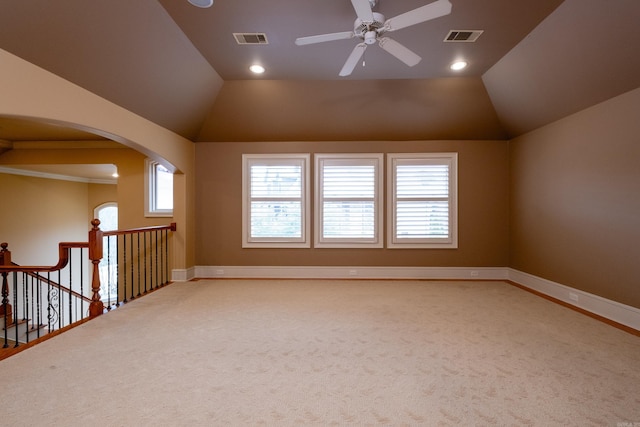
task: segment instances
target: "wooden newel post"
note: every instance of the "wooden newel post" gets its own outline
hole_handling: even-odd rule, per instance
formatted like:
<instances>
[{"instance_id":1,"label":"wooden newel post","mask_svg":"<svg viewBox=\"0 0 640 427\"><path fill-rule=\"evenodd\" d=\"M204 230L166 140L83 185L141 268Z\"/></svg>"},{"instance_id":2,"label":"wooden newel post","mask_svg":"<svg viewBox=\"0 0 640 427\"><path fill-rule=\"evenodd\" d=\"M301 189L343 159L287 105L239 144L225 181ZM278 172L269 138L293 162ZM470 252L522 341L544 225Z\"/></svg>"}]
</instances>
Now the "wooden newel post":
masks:
<instances>
[{"instance_id":1,"label":"wooden newel post","mask_svg":"<svg viewBox=\"0 0 640 427\"><path fill-rule=\"evenodd\" d=\"M0 314L4 319L4 328L13 323L12 312L12 307L9 303L9 287L7 278L8 274L7 272L1 272L2 284L1 293L2 299L0 307ZM7 249L8 243L4 242L0 244L0 266L8 266L12 265L11 258L11 252Z\"/></svg>"},{"instance_id":2,"label":"wooden newel post","mask_svg":"<svg viewBox=\"0 0 640 427\"><path fill-rule=\"evenodd\" d=\"M99 264L103 256L103 232L99 227L100 221L97 219L93 219L91 223L93 227L89 233L89 257L93 265L92 284L92 300L89 307L89 317L96 317L104 313L104 305L100 297L100 287L101 289L99 270Z\"/></svg>"}]
</instances>

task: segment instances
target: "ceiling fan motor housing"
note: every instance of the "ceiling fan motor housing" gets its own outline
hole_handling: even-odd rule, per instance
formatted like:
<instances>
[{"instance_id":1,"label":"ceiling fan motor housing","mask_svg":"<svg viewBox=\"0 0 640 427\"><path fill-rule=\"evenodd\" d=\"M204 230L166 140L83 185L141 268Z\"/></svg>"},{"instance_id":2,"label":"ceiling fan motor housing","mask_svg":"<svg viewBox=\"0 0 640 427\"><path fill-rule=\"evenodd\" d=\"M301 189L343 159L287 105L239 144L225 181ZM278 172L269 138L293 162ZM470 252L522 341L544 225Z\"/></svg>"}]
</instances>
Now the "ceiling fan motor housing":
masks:
<instances>
[{"instance_id":1,"label":"ceiling fan motor housing","mask_svg":"<svg viewBox=\"0 0 640 427\"><path fill-rule=\"evenodd\" d=\"M357 18L354 23L354 35L364 40L365 44L372 44L376 42L377 35L381 34L383 32L385 19L384 15L377 12L373 12L374 21L370 23L363 22L361 19Z\"/></svg>"}]
</instances>

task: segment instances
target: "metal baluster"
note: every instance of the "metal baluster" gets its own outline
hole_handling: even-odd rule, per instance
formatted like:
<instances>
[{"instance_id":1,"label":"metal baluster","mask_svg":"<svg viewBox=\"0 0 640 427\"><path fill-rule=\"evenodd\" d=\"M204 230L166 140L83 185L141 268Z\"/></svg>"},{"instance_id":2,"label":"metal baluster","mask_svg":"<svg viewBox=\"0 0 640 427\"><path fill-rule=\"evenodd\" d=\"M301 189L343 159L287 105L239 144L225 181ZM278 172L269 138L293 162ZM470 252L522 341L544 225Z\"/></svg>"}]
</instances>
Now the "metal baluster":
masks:
<instances>
[{"instance_id":1,"label":"metal baluster","mask_svg":"<svg viewBox=\"0 0 640 427\"><path fill-rule=\"evenodd\" d=\"M149 270L150 282L150 286L151 290L156 289L157 289L157 283L154 279L154 269L153 246L153 235L151 231L147 234L149 234L149 251L148 249L149 254L150 266Z\"/></svg>"},{"instance_id":2,"label":"metal baluster","mask_svg":"<svg viewBox=\"0 0 640 427\"><path fill-rule=\"evenodd\" d=\"M26 342L29 343L30 333L30 326L29 322L33 317L33 309L29 303L29 280L30 276L25 272L23 273L24 287L24 293L23 298L25 317ZM33 284L33 279L31 276L31 284Z\"/></svg>"},{"instance_id":3,"label":"metal baluster","mask_svg":"<svg viewBox=\"0 0 640 427\"><path fill-rule=\"evenodd\" d=\"M131 299L135 299L134 292L134 288L135 284L134 277L134 262L133 258L134 254L133 243L133 234L130 239L131 265L131 286L132 290Z\"/></svg>"},{"instance_id":4,"label":"metal baluster","mask_svg":"<svg viewBox=\"0 0 640 427\"><path fill-rule=\"evenodd\" d=\"M137 260L138 274L138 296L141 296L141 282L140 255L140 233L137 233L137 252L138 256Z\"/></svg>"},{"instance_id":5,"label":"metal baluster","mask_svg":"<svg viewBox=\"0 0 640 427\"><path fill-rule=\"evenodd\" d=\"M127 273L127 261L126 240L126 235L127 234L123 235L123 271L123 289L124 303L128 303L127 294L127 283L126 279ZM133 294L133 289L132 292Z\"/></svg>"},{"instance_id":6,"label":"metal baluster","mask_svg":"<svg viewBox=\"0 0 640 427\"><path fill-rule=\"evenodd\" d=\"M68 287L71 293L72 289L73 291L73 276L72 278L73 269L72 264L74 251L70 249L69 252L69 285ZM69 323L69 325L73 323L73 319L72 300L71 294L70 292L68 295ZM59 294L62 301L62 297L63 299L62 293ZM63 326L61 322L61 327Z\"/></svg>"},{"instance_id":7,"label":"metal baluster","mask_svg":"<svg viewBox=\"0 0 640 427\"><path fill-rule=\"evenodd\" d=\"M14 307L17 311L18 303L18 273L13 271L13 276L14 290L13 295ZM15 327L15 342L14 347L19 347L19 341L18 339L19 335L18 320L17 313L14 312L13 318ZM24 308L23 311L24 314Z\"/></svg>"},{"instance_id":8,"label":"metal baluster","mask_svg":"<svg viewBox=\"0 0 640 427\"><path fill-rule=\"evenodd\" d=\"M169 282L168 277L169 277L168 272L168 230L165 229L164 232L165 237L164 242L164 247L165 263L164 268L165 266L165 274L164 276L165 284Z\"/></svg>"},{"instance_id":9,"label":"metal baluster","mask_svg":"<svg viewBox=\"0 0 640 427\"><path fill-rule=\"evenodd\" d=\"M155 271L156 285L157 287L162 286L162 281L161 283L159 275L158 254L158 230L155 230L155 249L154 254L156 262L155 264L156 268Z\"/></svg>"},{"instance_id":10,"label":"metal baluster","mask_svg":"<svg viewBox=\"0 0 640 427\"><path fill-rule=\"evenodd\" d=\"M80 250L81 254L80 261L80 295L84 297L84 272L83 274L84 268L84 257L83 253L84 249L82 247ZM80 308L80 315L75 317L80 318L84 318L84 298L81 297L79 302Z\"/></svg>"},{"instance_id":11,"label":"metal baluster","mask_svg":"<svg viewBox=\"0 0 640 427\"><path fill-rule=\"evenodd\" d=\"M111 252L110 248L111 244L111 236L107 236L107 280L106 288L107 298L107 311L111 311L111 287L112 283L111 270Z\"/></svg>"},{"instance_id":12,"label":"metal baluster","mask_svg":"<svg viewBox=\"0 0 640 427\"><path fill-rule=\"evenodd\" d=\"M143 260L144 268L144 290L146 294L147 292L147 233L143 231L143 244L144 244L143 248L143 252L144 262Z\"/></svg>"},{"instance_id":13,"label":"metal baluster","mask_svg":"<svg viewBox=\"0 0 640 427\"><path fill-rule=\"evenodd\" d=\"M8 328L9 324L8 313L8 288L9 287L5 288L7 273L2 273L1 277L3 282L2 285L2 301L4 324L4 341L3 348L8 348Z\"/></svg>"},{"instance_id":14,"label":"metal baluster","mask_svg":"<svg viewBox=\"0 0 640 427\"><path fill-rule=\"evenodd\" d=\"M41 300L41 296L42 290L41 281L40 276L36 284L36 290L35 288L36 294L36 314L37 336L39 339L40 335L40 331L42 324Z\"/></svg>"},{"instance_id":15,"label":"metal baluster","mask_svg":"<svg viewBox=\"0 0 640 427\"><path fill-rule=\"evenodd\" d=\"M119 283L120 283L119 272L120 257L119 256L120 250L119 239L117 235L115 236L116 244L116 261L115 265L116 289L116 307L120 307L120 291L119 293L120 288ZM125 291L124 298L126 301L126 293Z\"/></svg>"}]
</instances>

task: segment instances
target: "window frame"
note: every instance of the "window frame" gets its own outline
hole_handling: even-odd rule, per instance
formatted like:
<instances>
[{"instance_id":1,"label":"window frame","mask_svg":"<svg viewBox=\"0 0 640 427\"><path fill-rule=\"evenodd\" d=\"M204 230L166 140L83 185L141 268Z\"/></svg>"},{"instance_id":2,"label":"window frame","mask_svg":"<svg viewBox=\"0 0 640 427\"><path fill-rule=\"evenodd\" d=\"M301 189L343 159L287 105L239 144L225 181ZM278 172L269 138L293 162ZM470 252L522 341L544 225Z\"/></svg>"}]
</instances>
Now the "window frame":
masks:
<instances>
[{"instance_id":1,"label":"window frame","mask_svg":"<svg viewBox=\"0 0 640 427\"><path fill-rule=\"evenodd\" d=\"M383 233L383 222L384 160L384 153L346 153L344 154L315 154L314 158L315 162L314 185L315 192L314 219L314 247L321 248L384 248ZM374 202L374 236L370 238L345 237L341 238L324 237L322 232L324 224L324 205L325 199L323 194L324 182L324 176L323 172L325 164L373 165L375 173L374 182L374 196L368 199ZM353 201L363 201L367 198L357 198Z\"/></svg>"},{"instance_id":2,"label":"window frame","mask_svg":"<svg viewBox=\"0 0 640 427\"><path fill-rule=\"evenodd\" d=\"M161 209L157 207L157 191L158 187L157 178L157 167L161 166L167 169L164 165L147 157L145 160L145 198L144 202L145 206L145 217L173 217L173 207L170 209ZM174 190L174 181L172 183L172 193ZM173 172L172 174L172 181L173 181ZM173 199L173 193L172 195L172 201Z\"/></svg>"},{"instance_id":3,"label":"window frame","mask_svg":"<svg viewBox=\"0 0 640 427\"><path fill-rule=\"evenodd\" d=\"M458 249L458 153L388 153L387 158L387 183L388 187L387 220L387 248L394 249ZM398 237L396 228L397 222L396 216L397 212L396 208L398 199L397 194L397 164L408 163L420 164L421 163L447 165L449 169L448 178L448 194L446 198L448 205L448 238L404 238Z\"/></svg>"},{"instance_id":4,"label":"window frame","mask_svg":"<svg viewBox=\"0 0 640 427\"><path fill-rule=\"evenodd\" d=\"M311 218L310 213L310 173L309 168L310 154L242 154L242 248L310 248L309 234ZM301 193L300 197L301 209L301 237L290 238L278 237L251 237L251 204L252 200L250 188L251 182L250 170L252 165L297 165L301 166Z\"/></svg>"}]
</instances>

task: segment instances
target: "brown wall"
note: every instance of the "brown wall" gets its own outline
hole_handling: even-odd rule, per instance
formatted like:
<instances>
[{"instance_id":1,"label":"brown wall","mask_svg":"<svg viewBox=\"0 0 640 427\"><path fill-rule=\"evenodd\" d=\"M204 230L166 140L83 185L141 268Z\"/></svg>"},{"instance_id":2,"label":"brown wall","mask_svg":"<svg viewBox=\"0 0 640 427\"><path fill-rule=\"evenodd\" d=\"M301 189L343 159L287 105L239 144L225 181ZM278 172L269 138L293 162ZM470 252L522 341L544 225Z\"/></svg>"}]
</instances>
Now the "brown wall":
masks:
<instances>
[{"instance_id":1,"label":"brown wall","mask_svg":"<svg viewBox=\"0 0 640 427\"><path fill-rule=\"evenodd\" d=\"M196 143L196 191L197 215L196 264L211 266L347 266L507 266L508 261L508 143L504 141L433 141L397 142L318 142L218 143ZM354 153L359 152L459 152L459 249L434 250L402 249L246 249L241 248L242 176L242 153Z\"/></svg>"},{"instance_id":2,"label":"brown wall","mask_svg":"<svg viewBox=\"0 0 640 427\"><path fill-rule=\"evenodd\" d=\"M510 264L512 268L632 306L640 308L640 132L640 88L513 140L510 145L511 185L510 189L511 213Z\"/></svg>"},{"instance_id":3,"label":"brown wall","mask_svg":"<svg viewBox=\"0 0 640 427\"><path fill-rule=\"evenodd\" d=\"M505 139L506 135L493 107L481 78L456 77L419 80L406 79L370 80L315 80L293 81L252 79L226 81L222 87L197 139L204 142L283 141L323 141L414 140Z\"/></svg>"}]
</instances>

